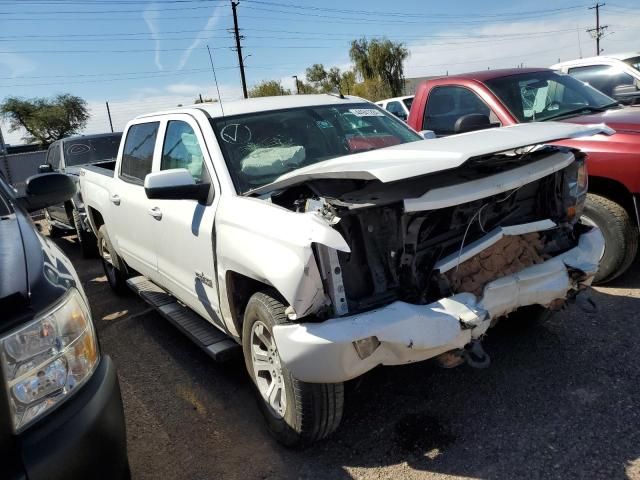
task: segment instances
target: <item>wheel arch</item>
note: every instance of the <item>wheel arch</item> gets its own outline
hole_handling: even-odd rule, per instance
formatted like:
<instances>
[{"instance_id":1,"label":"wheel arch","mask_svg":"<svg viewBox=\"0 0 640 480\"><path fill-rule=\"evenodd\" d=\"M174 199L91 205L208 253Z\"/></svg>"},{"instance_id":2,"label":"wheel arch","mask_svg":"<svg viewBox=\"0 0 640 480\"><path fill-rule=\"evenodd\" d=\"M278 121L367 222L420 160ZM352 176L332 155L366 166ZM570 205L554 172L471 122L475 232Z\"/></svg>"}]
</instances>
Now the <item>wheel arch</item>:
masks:
<instances>
[{"instance_id":1,"label":"wheel arch","mask_svg":"<svg viewBox=\"0 0 640 480\"><path fill-rule=\"evenodd\" d=\"M638 217L632 194L625 185L615 180L609 178L596 176L589 176L589 192L606 198L622 206L628 213L635 225L638 225Z\"/></svg>"}]
</instances>

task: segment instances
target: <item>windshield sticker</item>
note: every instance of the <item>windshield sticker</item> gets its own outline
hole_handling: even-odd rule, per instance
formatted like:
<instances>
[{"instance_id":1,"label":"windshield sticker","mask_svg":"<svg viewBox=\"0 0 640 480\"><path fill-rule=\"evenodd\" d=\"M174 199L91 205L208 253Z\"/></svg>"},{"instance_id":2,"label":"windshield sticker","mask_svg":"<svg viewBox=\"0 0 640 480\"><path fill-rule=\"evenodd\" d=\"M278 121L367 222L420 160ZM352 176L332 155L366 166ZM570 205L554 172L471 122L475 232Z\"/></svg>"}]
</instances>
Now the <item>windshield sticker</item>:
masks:
<instances>
[{"instance_id":1,"label":"windshield sticker","mask_svg":"<svg viewBox=\"0 0 640 480\"><path fill-rule=\"evenodd\" d=\"M324 120L319 120L315 122L319 129L326 129L333 128L333 126L331 123L331 122Z\"/></svg>"},{"instance_id":2,"label":"windshield sticker","mask_svg":"<svg viewBox=\"0 0 640 480\"><path fill-rule=\"evenodd\" d=\"M349 109L349 112L356 116L361 117L370 117L374 116L379 117L384 117L384 113L376 109L372 108L370 109Z\"/></svg>"},{"instance_id":3,"label":"windshield sticker","mask_svg":"<svg viewBox=\"0 0 640 480\"><path fill-rule=\"evenodd\" d=\"M70 155L77 155L86 153L90 151L91 149L89 145L83 144L72 144L67 150L67 154Z\"/></svg>"},{"instance_id":4,"label":"windshield sticker","mask_svg":"<svg viewBox=\"0 0 640 480\"><path fill-rule=\"evenodd\" d=\"M228 124L222 129L220 134L223 141L227 143L234 144L244 145L250 142L252 137L251 130L246 126L238 124Z\"/></svg>"}]
</instances>

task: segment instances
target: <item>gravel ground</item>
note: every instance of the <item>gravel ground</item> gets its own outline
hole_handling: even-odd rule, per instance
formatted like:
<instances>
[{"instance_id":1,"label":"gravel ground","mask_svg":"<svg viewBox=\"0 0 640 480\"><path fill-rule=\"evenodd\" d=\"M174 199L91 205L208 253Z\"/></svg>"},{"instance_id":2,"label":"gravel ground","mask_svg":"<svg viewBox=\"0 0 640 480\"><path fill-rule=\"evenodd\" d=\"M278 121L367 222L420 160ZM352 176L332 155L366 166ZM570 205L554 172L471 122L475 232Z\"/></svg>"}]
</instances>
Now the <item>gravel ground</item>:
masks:
<instances>
[{"instance_id":1,"label":"gravel ground","mask_svg":"<svg viewBox=\"0 0 640 480\"><path fill-rule=\"evenodd\" d=\"M218 365L135 296L117 297L110 291L98 260L81 260L74 236L56 240L74 262L87 291L104 352L114 359L118 368L127 420L128 450L134 479L343 479L564 478L640 479L640 372L638 368L640 328L640 265L610 287L593 290L590 295L597 305L597 313L578 305L558 314L547 324L518 333L503 327L490 331L484 345L493 360L490 369L476 370L466 366L444 371L430 361L403 367L379 368L347 385L346 413L341 428L330 439L304 451L290 451L275 444L264 429L252 388L241 359Z\"/></svg>"}]
</instances>

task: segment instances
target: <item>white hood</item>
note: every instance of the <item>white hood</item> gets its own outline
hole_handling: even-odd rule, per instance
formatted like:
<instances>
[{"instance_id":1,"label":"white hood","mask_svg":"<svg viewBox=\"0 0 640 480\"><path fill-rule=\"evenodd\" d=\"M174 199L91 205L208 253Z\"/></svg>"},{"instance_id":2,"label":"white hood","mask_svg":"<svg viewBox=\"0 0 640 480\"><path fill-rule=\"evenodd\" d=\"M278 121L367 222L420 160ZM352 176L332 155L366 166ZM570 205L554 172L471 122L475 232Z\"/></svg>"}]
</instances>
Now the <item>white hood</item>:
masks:
<instances>
[{"instance_id":1,"label":"white hood","mask_svg":"<svg viewBox=\"0 0 640 480\"><path fill-rule=\"evenodd\" d=\"M295 170L279 177L272 183L258 189L256 191L269 191L316 179L342 179L375 180L385 183L429 174L459 167L471 158L512 150L517 148L550 143L558 140L604 134L610 135L616 132L604 124L596 125L581 125L556 122L522 124L483 130L441 138L414 142L335 158Z\"/></svg>"}]
</instances>

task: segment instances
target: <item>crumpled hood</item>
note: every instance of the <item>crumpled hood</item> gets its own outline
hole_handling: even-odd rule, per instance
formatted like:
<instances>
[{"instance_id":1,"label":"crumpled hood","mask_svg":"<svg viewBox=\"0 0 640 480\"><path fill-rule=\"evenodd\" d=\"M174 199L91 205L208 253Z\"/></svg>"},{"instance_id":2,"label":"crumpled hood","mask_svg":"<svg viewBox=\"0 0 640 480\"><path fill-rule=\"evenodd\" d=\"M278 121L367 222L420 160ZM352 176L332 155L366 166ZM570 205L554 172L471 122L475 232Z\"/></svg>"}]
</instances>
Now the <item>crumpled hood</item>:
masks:
<instances>
[{"instance_id":1,"label":"crumpled hood","mask_svg":"<svg viewBox=\"0 0 640 480\"><path fill-rule=\"evenodd\" d=\"M546 144L560 139L575 138L594 135L599 133L614 134L613 130L604 125L579 125L557 122L522 124L473 132L442 138L420 141L334 158L295 170L279 177L274 182L249 192L254 193L266 192L303 183L310 180L333 179L378 180L383 183L387 183L430 174L459 167L472 158L515 149L521 147Z\"/></svg>"},{"instance_id":2,"label":"crumpled hood","mask_svg":"<svg viewBox=\"0 0 640 480\"><path fill-rule=\"evenodd\" d=\"M584 115L574 117L563 120L563 122L582 125L598 123L605 124L615 130L621 132L627 132L640 133L640 107L634 106L630 106L620 109L610 109L603 112Z\"/></svg>"}]
</instances>

